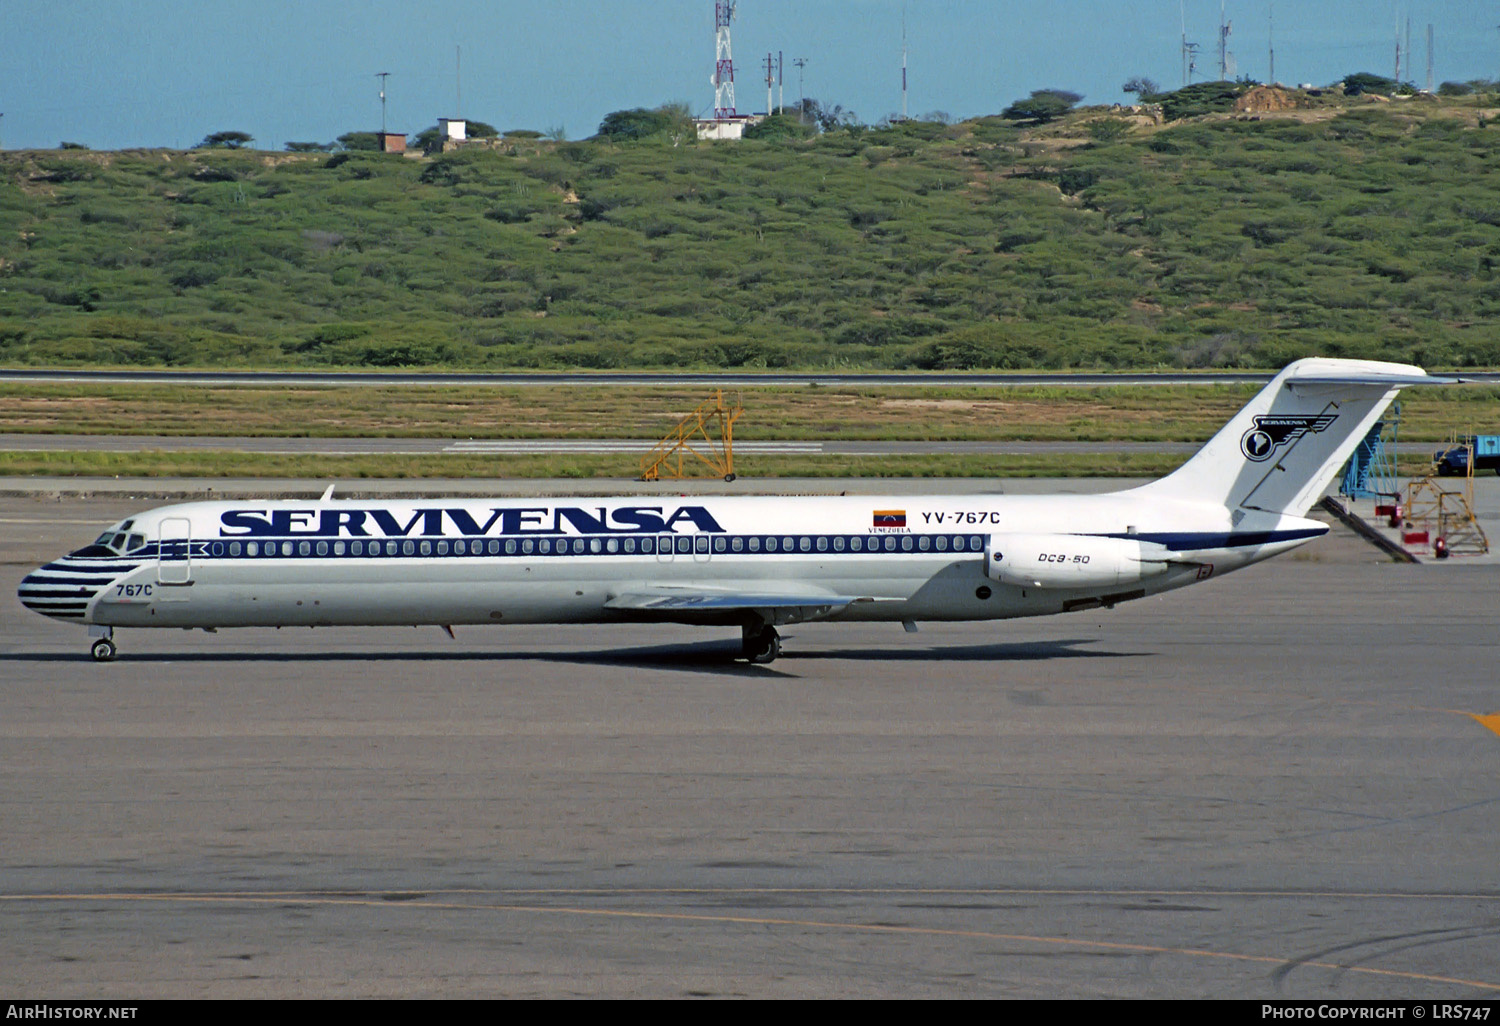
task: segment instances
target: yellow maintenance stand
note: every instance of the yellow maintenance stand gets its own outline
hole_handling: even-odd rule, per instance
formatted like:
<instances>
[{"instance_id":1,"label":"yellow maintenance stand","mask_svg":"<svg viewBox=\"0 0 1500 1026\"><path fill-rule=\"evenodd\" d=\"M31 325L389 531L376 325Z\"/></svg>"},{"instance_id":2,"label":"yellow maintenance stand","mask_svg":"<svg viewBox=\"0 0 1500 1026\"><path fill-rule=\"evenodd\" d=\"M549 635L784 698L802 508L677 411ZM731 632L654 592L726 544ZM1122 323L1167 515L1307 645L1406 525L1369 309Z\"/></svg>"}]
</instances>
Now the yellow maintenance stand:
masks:
<instances>
[{"instance_id":1,"label":"yellow maintenance stand","mask_svg":"<svg viewBox=\"0 0 1500 1026\"><path fill-rule=\"evenodd\" d=\"M1455 438L1440 455L1465 449L1463 484L1458 488L1446 487L1440 480L1439 465L1435 464L1432 471L1423 478L1410 480L1406 516L1410 529L1403 533L1403 541L1420 543L1429 540L1439 558L1452 554L1483 554L1489 551L1488 539L1473 513L1473 473L1475 458L1472 444L1466 439Z\"/></svg>"},{"instance_id":2,"label":"yellow maintenance stand","mask_svg":"<svg viewBox=\"0 0 1500 1026\"><path fill-rule=\"evenodd\" d=\"M739 396L735 397L733 406L726 405L722 390L716 390L713 397L702 403L678 423L674 429L643 458L641 480L722 478L731 482L737 478L733 468L732 436L734 423L744 411ZM713 473L703 473L704 466Z\"/></svg>"}]
</instances>

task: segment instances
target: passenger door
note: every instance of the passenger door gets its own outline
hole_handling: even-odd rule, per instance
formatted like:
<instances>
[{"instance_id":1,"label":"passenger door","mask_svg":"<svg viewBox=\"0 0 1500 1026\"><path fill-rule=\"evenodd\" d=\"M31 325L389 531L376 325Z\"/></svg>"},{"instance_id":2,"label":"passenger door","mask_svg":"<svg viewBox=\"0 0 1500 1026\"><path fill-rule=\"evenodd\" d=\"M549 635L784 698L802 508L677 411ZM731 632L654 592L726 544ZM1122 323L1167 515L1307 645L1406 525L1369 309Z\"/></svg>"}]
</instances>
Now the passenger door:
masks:
<instances>
[{"instance_id":1,"label":"passenger door","mask_svg":"<svg viewBox=\"0 0 1500 1026\"><path fill-rule=\"evenodd\" d=\"M191 552L191 525L188 519L180 517L170 517L161 521L159 528L159 552L157 570L157 582L167 588L162 597L166 599L186 597L182 595L173 595L169 589L193 584Z\"/></svg>"}]
</instances>

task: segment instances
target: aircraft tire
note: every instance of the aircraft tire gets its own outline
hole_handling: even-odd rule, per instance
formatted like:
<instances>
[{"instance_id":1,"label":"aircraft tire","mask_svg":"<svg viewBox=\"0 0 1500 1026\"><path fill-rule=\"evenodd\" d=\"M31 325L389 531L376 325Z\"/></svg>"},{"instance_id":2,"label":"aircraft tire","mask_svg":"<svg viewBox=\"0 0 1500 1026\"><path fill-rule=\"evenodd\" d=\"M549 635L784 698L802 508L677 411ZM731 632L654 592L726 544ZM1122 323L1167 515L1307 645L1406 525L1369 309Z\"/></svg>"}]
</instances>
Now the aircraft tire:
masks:
<instances>
[{"instance_id":1,"label":"aircraft tire","mask_svg":"<svg viewBox=\"0 0 1500 1026\"><path fill-rule=\"evenodd\" d=\"M91 648L92 658L97 662L106 662L113 661L117 654L117 648L110 638L100 638L94 642Z\"/></svg>"},{"instance_id":2,"label":"aircraft tire","mask_svg":"<svg viewBox=\"0 0 1500 1026\"><path fill-rule=\"evenodd\" d=\"M752 637L747 637L745 645L745 658L752 664L764 665L772 662L780 655L780 641L778 632L772 627L766 627Z\"/></svg>"}]
</instances>

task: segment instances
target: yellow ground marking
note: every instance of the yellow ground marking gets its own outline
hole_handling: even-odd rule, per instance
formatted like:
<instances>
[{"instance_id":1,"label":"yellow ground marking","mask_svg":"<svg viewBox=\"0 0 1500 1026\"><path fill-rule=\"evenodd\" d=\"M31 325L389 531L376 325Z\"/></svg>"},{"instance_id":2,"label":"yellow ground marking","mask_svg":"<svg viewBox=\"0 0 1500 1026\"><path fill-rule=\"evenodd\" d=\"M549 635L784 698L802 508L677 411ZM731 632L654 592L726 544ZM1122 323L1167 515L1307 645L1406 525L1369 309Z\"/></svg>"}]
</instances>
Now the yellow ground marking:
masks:
<instances>
[{"instance_id":1,"label":"yellow ground marking","mask_svg":"<svg viewBox=\"0 0 1500 1026\"><path fill-rule=\"evenodd\" d=\"M1500 736L1500 713L1486 715L1478 714L1468 714L1476 721L1499 736Z\"/></svg>"},{"instance_id":2,"label":"yellow ground marking","mask_svg":"<svg viewBox=\"0 0 1500 1026\"><path fill-rule=\"evenodd\" d=\"M854 923L794 918L600 909L501 903L462 903L407 896L412 892L380 892L360 897L283 892L263 894L205 892L161 894L124 893L0 895L0 902L87 901L187 903L230 903L248 905L297 904L398 909L416 908L443 911L490 911L529 914L803 928L845 932L949 937L1025 943L1110 952L1176 956L1281 966L1290 961L1283 957L1156 945L947 928ZM1315 968L1500 991L1499 983L1323 961L1297 961L1296 968ZM1039 894L1100 895L1099 891L851 890L805 890L803 893ZM1246 892L1116 892L1139 897L1148 894L1207 894L1246 896ZM775 890L730 889L716 893L775 893ZM714 889L686 889L660 893L707 893ZM629 891L596 892L624 897L642 893ZM1359 895L1319 894L1323 897L1353 897ZM1299 892L1265 892L1287 897ZM496 893L483 891L445 892L440 893ZM1377 894L1371 897L1409 897Z\"/></svg>"},{"instance_id":3,"label":"yellow ground marking","mask_svg":"<svg viewBox=\"0 0 1500 1026\"><path fill-rule=\"evenodd\" d=\"M1478 714L1462 710L1421 705L1403 705L1397 707L1422 712L1434 712L1470 718L1500 736L1500 713L1486 714ZM1386 707L1388 703L1381 700L1355 699L1336 699L1340 704Z\"/></svg>"}]
</instances>

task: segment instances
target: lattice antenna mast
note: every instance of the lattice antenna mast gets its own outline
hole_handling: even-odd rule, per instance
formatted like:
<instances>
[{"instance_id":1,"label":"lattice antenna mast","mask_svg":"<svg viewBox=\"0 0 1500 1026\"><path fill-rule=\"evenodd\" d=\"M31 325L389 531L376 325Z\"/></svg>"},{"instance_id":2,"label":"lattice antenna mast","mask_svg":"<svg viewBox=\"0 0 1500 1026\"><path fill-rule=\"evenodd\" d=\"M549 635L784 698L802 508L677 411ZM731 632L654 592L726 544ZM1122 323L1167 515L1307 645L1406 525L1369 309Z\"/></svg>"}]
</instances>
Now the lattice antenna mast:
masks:
<instances>
[{"instance_id":1,"label":"lattice antenna mast","mask_svg":"<svg viewBox=\"0 0 1500 1026\"><path fill-rule=\"evenodd\" d=\"M1276 85L1274 49L1274 2L1270 7L1268 15L1268 44L1269 70L1268 85Z\"/></svg>"},{"instance_id":2,"label":"lattice antenna mast","mask_svg":"<svg viewBox=\"0 0 1500 1026\"><path fill-rule=\"evenodd\" d=\"M902 14L902 94L901 117L903 121L908 120L908 107L907 103L908 91L907 62L908 53L906 27L906 12L905 7L903 3Z\"/></svg>"},{"instance_id":3,"label":"lattice antenna mast","mask_svg":"<svg viewBox=\"0 0 1500 1026\"><path fill-rule=\"evenodd\" d=\"M775 113L773 105L773 92L775 81L775 62L774 55L768 51L764 63L766 75L765 79L767 92L767 108L766 113L768 117Z\"/></svg>"},{"instance_id":4,"label":"lattice antenna mast","mask_svg":"<svg viewBox=\"0 0 1500 1026\"><path fill-rule=\"evenodd\" d=\"M1396 18L1395 31L1395 57L1393 78L1398 84L1401 80L1403 51L1402 44L1400 13L1398 9Z\"/></svg>"},{"instance_id":5,"label":"lattice antenna mast","mask_svg":"<svg viewBox=\"0 0 1500 1026\"><path fill-rule=\"evenodd\" d=\"M1427 58L1426 91L1431 94L1434 90L1434 56L1433 23L1427 23Z\"/></svg>"},{"instance_id":6,"label":"lattice antenna mast","mask_svg":"<svg viewBox=\"0 0 1500 1026\"><path fill-rule=\"evenodd\" d=\"M1228 37L1231 33L1231 23L1225 19L1225 1L1221 0L1221 15L1219 29L1219 81L1227 81L1231 72L1231 56L1227 48Z\"/></svg>"},{"instance_id":7,"label":"lattice antenna mast","mask_svg":"<svg viewBox=\"0 0 1500 1026\"><path fill-rule=\"evenodd\" d=\"M380 81L379 97L382 105L382 116L381 129L382 135L386 134L386 102L387 98L386 89L386 81L390 74L389 72L382 72L375 75ZM382 139L382 147L385 143Z\"/></svg>"},{"instance_id":8,"label":"lattice antenna mast","mask_svg":"<svg viewBox=\"0 0 1500 1026\"><path fill-rule=\"evenodd\" d=\"M1408 79L1414 79L1414 73L1412 69L1413 63L1413 52L1411 36L1411 19L1408 12L1405 23L1405 33L1406 73Z\"/></svg>"},{"instance_id":9,"label":"lattice antenna mast","mask_svg":"<svg viewBox=\"0 0 1500 1026\"><path fill-rule=\"evenodd\" d=\"M736 15L737 3L733 0L716 0L716 60L713 80L715 88L715 119L733 118L736 114L734 88L734 71L731 47L730 25Z\"/></svg>"},{"instance_id":10,"label":"lattice antenna mast","mask_svg":"<svg viewBox=\"0 0 1500 1026\"><path fill-rule=\"evenodd\" d=\"M1181 45L1182 75L1184 87L1190 84L1192 75L1196 72L1196 60L1199 44L1195 42L1189 42L1186 37L1185 0L1181 0L1180 8L1182 29L1181 34Z\"/></svg>"}]
</instances>

